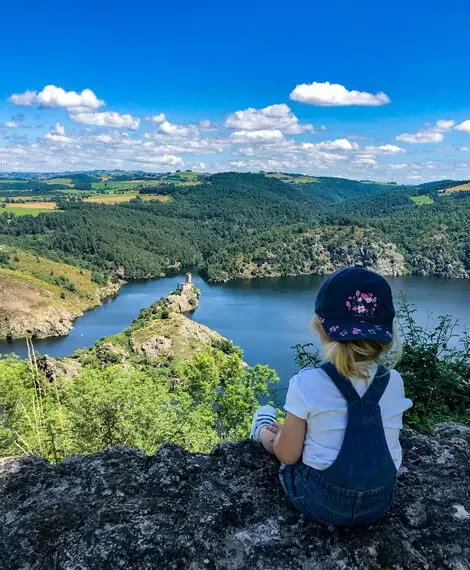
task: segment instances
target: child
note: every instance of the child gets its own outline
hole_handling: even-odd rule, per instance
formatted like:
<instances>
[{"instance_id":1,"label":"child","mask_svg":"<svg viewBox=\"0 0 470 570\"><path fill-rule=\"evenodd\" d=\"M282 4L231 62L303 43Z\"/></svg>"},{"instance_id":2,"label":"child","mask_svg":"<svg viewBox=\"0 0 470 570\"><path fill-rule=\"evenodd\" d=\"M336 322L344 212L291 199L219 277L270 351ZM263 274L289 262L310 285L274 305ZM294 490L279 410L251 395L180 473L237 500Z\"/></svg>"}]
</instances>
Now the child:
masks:
<instances>
[{"instance_id":1,"label":"child","mask_svg":"<svg viewBox=\"0 0 470 570\"><path fill-rule=\"evenodd\" d=\"M403 414L413 403L405 397L402 377L396 370L389 370L377 362L381 355L391 349L394 340L399 341L393 326L395 314L390 286L380 275L360 267L349 267L331 274L323 283L316 298L314 325L319 335L327 362L319 368L305 368L290 380L285 406L286 418L282 426L276 422L276 411L270 406L264 406L255 413L251 435L282 462L280 476L282 486L299 511L309 518L325 524L348 525L371 524L387 513L394 501L395 478L402 459L399 437Z\"/></svg>"}]
</instances>

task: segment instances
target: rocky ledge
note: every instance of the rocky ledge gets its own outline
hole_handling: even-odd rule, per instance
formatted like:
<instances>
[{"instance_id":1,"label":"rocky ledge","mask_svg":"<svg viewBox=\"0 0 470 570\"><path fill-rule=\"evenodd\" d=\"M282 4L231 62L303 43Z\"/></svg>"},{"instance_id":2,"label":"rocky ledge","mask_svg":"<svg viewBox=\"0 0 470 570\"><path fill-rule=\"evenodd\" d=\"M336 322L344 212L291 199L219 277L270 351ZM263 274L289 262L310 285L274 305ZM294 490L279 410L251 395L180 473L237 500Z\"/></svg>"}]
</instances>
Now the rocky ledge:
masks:
<instances>
[{"instance_id":1,"label":"rocky ledge","mask_svg":"<svg viewBox=\"0 0 470 570\"><path fill-rule=\"evenodd\" d=\"M152 457L137 450L119 447L93 455L72 457L53 467L38 457L7 458L0 461L0 568L29 570L140 569L239 569L386 570L469 570L470 563L470 428L448 423L437 426L432 436L424 436L405 429L402 440L405 454L405 473L399 478L396 505L385 519L372 527L347 529L328 527L304 520L284 496L277 478L278 464L255 443L248 441L219 444L210 455L188 453L178 446L165 445Z\"/></svg>"}]
</instances>

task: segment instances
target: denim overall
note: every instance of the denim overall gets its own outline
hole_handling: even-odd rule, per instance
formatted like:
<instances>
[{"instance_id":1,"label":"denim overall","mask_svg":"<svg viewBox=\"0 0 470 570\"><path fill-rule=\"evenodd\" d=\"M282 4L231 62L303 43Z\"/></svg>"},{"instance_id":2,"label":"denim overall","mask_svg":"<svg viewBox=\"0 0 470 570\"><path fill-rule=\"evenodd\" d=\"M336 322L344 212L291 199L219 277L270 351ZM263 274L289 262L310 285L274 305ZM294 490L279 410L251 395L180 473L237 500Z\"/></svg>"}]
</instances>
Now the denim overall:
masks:
<instances>
[{"instance_id":1,"label":"denim overall","mask_svg":"<svg viewBox=\"0 0 470 570\"><path fill-rule=\"evenodd\" d=\"M359 396L351 382L339 373L331 363L327 362L321 366L347 401L348 416L344 439L339 453L333 464L324 470L318 470L306 465L301 461L281 468L280 477L282 486L299 511L310 519L327 524L342 525L372 524L388 512L394 501L395 478L397 471L389 451L384 432L380 408L378 403L389 382L390 372L383 366L379 366L377 373L363 397Z\"/></svg>"}]
</instances>

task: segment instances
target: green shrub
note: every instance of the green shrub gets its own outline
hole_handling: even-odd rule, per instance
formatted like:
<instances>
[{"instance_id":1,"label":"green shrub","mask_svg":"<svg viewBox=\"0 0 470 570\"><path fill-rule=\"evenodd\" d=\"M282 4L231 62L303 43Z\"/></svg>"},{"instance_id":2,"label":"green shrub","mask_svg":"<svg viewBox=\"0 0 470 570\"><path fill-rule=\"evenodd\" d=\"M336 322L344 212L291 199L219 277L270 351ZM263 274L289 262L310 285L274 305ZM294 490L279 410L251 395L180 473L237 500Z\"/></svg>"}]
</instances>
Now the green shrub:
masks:
<instances>
[{"instance_id":1,"label":"green shrub","mask_svg":"<svg viewBox=\"0 0 470 570\"><path fill-rule=\"evenodd\" d=\"M454 421L470 424L470 338L466 330L460 330L457 321L453 321L449 315L442 315L437 318L437 324L433 327L422 327L417 324L414 316L416 309L402 296L398 316L398 320L403 341L403 353L397 368L404 380L406 394L413 400L414 405L405 415L406 422L416 428L427 431L437 422Z\"/></svg>"},{"instance_id":2,"label":"green shrub","mask_svg":"<svg viewBox=\"0 0 470 570\"><path fill-rule=\"evenodd\" d=\"M10 257L8 252L4 251L0 251L0 266L8 266Z\"/></svg>"},{"instance_id":3,"label":"green shrub","mask_svg":"<svg viewBox=\"0 0 470 570\"><path fill-rule=\"evenodd\" d=\"M107 278L105 274L101 272L97 271L93 271L91 275L91 280L99 285L105 285L107 282Z\"/></svg>"},{"instance_id":4,"label":"green shrub","mask_svg":"<svg viewBox=\"0 0 470 570\"><path fill-rule=\"evenodd\" d=\"M120 444L140 448L152 454L164 443L171 442L180 444L191 451L208 451L220 440L245 437L249 431L252 415L260 398L268 393L268 385L277 380L275 372L265 366L245 367L240 353L234 352L230 356L209 347L205 352L184 363L173 363L157 368L150 365L144 360L125 366L100 362L95 355L81 356L82 368L74 380L62 378L48 382L35 366L34 358L31 362L9 358L0 360L0 456L27 453L41 455L54 462L58 461L71 454L95 452L107 447Z\"/></svg>"}]
</instances>

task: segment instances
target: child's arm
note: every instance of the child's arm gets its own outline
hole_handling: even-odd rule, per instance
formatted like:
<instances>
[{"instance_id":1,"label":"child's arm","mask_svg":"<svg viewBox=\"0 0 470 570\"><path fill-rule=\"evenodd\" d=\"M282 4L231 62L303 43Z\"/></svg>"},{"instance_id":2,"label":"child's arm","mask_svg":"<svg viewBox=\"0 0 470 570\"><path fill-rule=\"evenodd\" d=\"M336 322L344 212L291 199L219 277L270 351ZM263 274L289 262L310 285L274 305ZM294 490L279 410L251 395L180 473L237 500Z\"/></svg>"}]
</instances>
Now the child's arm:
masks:
<instances>
[{"instance_id":1,"label":"child's arm","mask_svg":"<svg viewBox=\"0 0 470 570\"><path fill-rule=\"evenodd\" d=\"M274 452L276 456L282 463L289 464L294 464L299 460L302 454L304 444L306 428L306 421L288 412L284 423L280 427L274 442Z\"/></svg>"}]
</instances>

